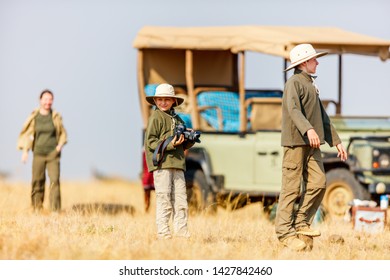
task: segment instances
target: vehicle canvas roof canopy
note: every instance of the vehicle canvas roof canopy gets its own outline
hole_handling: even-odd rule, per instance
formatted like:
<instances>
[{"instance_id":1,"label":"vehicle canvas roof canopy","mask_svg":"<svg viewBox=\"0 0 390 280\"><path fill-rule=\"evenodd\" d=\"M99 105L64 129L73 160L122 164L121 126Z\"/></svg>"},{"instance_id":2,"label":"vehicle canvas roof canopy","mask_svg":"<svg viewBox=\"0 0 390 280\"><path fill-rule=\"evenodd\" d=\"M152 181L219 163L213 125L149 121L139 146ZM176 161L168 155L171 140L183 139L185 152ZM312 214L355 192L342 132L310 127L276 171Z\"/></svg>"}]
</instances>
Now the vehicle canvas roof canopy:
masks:
<instances>
[{"instance_id":1,"label":"vehicle canvas roof canopy","mask_svg":"<svg viewBox=\"0 0 390 280\"><path fill-rule=\"evenodd\" d=\"M185 51L180 49L145 49L143 52L143 74L146 84L155 84L166 83L168 82L175 85L186 85L185 68ZM234 62L235 64L234 54L227 50L228 51L194 51L194 84L224 86L233 86L234 75L235 73Z\"/></svg>"},{"instance_id":2,"label":"vehicle canvas roof canopy","mask_svg":"<svg viewBox=\"0 0 390 280\"><path fill-rule=\"evenodd\" d=\"M194 129L200 129L202 120L199 115L200 111L197 105L200 91L223 91L225 96L231 92L237 93L239 105L239 130L242 132L246 131L248 118L247 114L250 104L246 101L245 74L245 55L247 51L277 56L284 59L286 69L290 51L297 45L310 42L317 51L325 51L331 54L338 55L338 99L327 102L335 104L336 114L340 115L342 106L342 54L353 54L377 57L384 61L389 58L390 41L348 31L339 28L329 27L266 26L227 26L205 27L172 27L146 26L141 28L134 40L133 45L138 51L138 77L139 93L144 123L145 126L150 112L150 107L144 100L145 94L153 94L153 87L158 84L167 82L175 86L175 89L187 95L188 108L196 108L189 111ZM284 71L284 80L288 74Z\"/></svg>"},{"instance_id":3,"label":"vehicle canvas roof canopy","mask_svg":"<svg viewBox=\"0 0 390 280\"><path fill-rule=\"evenodd\" d=\"M384 60L389 59L389 53L390 41L380 39L331 27L302 27L280 26L232 26L210 27L168 27L146 26L141 29L135 38L133 46L138 49L153 48L176 49L194 49L203 50L222 49L229 50L234 53L242 51L251 51L264 53L281 57L288 59L290 50L295 46L302 43L308 43L312 44L314 48L331 53L340 54L347 53L377 56Z\"/></svg>"}]
</instances>

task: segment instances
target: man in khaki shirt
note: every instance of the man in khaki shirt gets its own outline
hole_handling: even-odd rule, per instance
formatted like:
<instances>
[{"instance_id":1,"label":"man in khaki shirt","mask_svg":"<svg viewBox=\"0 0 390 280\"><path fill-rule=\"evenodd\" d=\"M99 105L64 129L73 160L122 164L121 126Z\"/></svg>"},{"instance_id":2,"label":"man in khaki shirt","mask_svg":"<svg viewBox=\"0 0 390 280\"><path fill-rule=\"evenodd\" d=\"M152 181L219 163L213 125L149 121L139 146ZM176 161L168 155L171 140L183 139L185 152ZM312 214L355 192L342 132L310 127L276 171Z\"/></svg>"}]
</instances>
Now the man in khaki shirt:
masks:
<instances>
[{"instance_id":1,"label":"man in khaki shirt","mask_svg":"<svg viewBox=\"0 0 390 280\"><path fill-rule=\"evenodd\" d=\"M310 227L315 214L319 207L325 194L326 182L325 172L321 154L320 146L326 142L332 147L336 145L338 156L344 162L347 158L347 153L324 108L319 97L319 90L314 82L316 70L319 63L316 58L327 54L326 52L317 53L310 44L302 44L293 48L290 53L291 64L285 71L295 68L295 72L286 83L283 96L282 111L282 133L281 142L284 149L282 172L282 186L275 223L276 235L283 245L293 250L299 251L305 249L306 243L297 238L298 234L314 237L320 236L320 232ZM294 205L299 196L298 208L294 209Z\"/></svg>"}]
</instances>

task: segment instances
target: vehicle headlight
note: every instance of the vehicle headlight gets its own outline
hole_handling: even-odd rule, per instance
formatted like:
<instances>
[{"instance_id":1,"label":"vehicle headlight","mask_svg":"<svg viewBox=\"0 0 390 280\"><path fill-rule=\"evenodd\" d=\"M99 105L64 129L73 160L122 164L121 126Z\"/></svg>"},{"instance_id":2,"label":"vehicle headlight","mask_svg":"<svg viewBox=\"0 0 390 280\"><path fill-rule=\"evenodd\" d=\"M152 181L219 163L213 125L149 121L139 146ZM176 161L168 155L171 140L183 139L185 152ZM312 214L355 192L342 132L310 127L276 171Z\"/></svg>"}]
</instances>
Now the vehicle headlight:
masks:
<instances>
[{"instance_id":1,"label":"vehicle headlight","mask_svg":"<svg viewBox=\"0 0 390 280\"><path fill-rule=\"evenodd\" d=\"M390 159L389 155L385 154L383 154L379 156L378 161L380 167L383 168L388 168L390 165Z\"/></svg>"}]
</instances>

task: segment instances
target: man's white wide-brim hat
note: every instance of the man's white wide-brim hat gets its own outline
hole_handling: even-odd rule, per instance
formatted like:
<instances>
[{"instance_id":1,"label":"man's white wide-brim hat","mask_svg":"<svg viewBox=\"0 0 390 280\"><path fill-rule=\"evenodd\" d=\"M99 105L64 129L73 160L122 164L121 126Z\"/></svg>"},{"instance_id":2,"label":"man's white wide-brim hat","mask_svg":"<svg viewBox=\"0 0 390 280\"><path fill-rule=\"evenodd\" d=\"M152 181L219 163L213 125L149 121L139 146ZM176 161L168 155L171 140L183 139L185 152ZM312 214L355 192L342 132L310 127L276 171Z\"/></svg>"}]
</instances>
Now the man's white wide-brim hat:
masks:
<instances>
[{"instance_id":1,"label":"man's white wide-brim hat","mask_svg":"<svg viewBox=\"0 0 390 280\"><path fill-rule=\"evenodd\" d=\"M325 55L329 53L327 52L321 52L317 53L311 44L302 44L295 46L290 52L290 59L291 63L289 67L283 71L287 71L297 66L302 63L311 59L315 57L320 57Z\"/></svg>"},{"instance_id":2,"label":"man's white wide-brim hat","mask_svg":"<svg viewBox=\"0 0 390 280\"><path fill-rule=\"evenodd\" d=\"M175 96L175 94L173 86L169 84L163 83L156 87L155 94L154 96L148 96L146 97L146 101L152 105L156 105L154 99L159 97L172 98L176 99L176 101L173 105L173 107L174 107L178 106L184 102L184 99L181 97Z\"/></svg>"}]
</instances>

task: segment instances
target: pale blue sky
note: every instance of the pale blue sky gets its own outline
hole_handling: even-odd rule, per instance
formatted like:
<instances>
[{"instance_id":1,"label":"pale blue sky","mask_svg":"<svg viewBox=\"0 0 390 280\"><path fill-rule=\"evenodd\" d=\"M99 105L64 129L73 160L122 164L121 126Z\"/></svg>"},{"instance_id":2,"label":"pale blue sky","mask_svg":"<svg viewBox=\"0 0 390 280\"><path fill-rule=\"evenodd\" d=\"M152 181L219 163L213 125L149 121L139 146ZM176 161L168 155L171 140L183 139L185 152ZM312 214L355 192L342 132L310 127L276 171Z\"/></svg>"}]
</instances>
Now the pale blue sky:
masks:
<instances>
[{"instance_id":1,"label":"pale blue sky","mask_svg":"<svg viewBox=\"0 0 390 280\"><path fill-rule=\"evenodd\" d=\"M142 129L136 79L136 51L131 44L138 30L145 25L184 26L233 25L253 25L333 26L368 35L390 40L390 1L384 0L361 1L357 0L308 1L300 0L291 1L217 0L213 1L201 0L192 1L174 0L157 1L95 0L0 0L0 171L9 172L15 180L30 180L31 160L24 166L20 161L21 153L16 150L16 139L26 117L38 104L38 96L42 89L49 88L55 93L54 107L62 114L69 136L69 144L64 147L62 161L62 180L89 179L94 167L108 174L120 176L133 180L138 179L141 166L141 135ZM344 60L344 113L350 115L364 114L369 115L390 115L390 61L383 63L377 58L346 56ZM250 55L247 67L247 86L283 88L282 74L283 61L277 58ZM318 83L324 98L336 98L336 57L320 58Z\"/></svg>"}]
</instances>

